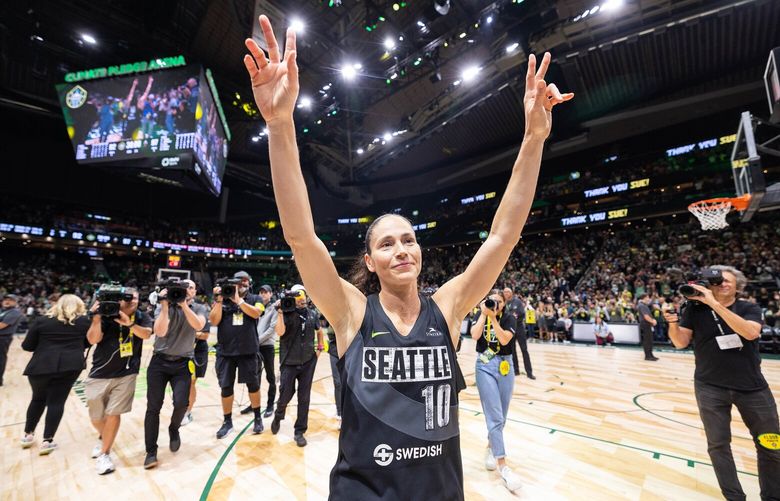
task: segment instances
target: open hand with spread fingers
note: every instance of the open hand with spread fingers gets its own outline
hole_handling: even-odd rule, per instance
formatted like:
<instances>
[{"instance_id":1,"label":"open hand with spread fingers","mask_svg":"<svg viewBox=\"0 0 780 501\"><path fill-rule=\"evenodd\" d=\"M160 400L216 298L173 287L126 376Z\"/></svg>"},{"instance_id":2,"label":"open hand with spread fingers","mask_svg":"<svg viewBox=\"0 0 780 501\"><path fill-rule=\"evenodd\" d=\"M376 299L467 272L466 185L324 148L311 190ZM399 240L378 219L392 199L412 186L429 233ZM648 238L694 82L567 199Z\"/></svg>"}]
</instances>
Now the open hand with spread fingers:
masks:
<instances>
[{"instance_id":1,"label":"open hand with spread fingers","mask_svg":"<svg viewBox=\"0 0 780 501\"><path fill-rule=\"evenodd\" d=\"M288 28L284 56L282 56L271 25L269 19L264 15L260 15L259 20L268 48L268 58L253 39L246 39L245 44L250 53L244 56L244 62L251 80L253 94L260 112L268 125L277 120L292 120L293 113L299 90L298 69L296 61L296 42L295 33L292 28Z\"/></svg>"},{"instance_id":2,"label":"open hand with spread fingers","mask_svg":"<svg viewBox=\"0 0 780 501\"><path fill-rule=\"evenodd\" d=\"M550 63L551 57L550 53L546 51L537 72L536 63L536 58L534 54L529 55L524 99L525 121L525 133L545 138L549 136L552 124L552 108L556 105L574 98L574 93L561 93L555 84L547 84L544 78Z\"/></svg>"}]
</instances>

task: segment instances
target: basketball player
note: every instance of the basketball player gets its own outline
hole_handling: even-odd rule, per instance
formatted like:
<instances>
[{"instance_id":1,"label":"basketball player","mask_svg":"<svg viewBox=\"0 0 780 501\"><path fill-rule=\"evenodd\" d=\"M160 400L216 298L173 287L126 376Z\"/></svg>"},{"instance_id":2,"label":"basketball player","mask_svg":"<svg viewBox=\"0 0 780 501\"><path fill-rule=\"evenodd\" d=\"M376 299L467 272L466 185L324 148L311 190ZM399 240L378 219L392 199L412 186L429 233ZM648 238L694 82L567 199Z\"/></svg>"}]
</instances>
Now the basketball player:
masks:
<instances>
[{"instance_id":1,"label":"basketball player","mask_svg":"<svg viewBox=\"0 0 780 501\"><path fill-rule=\"evenodd\" d=\"M337 460L331 474L330 493L331 499L464 499L458 423L457 366L454 351L463 317L485 296L503 268L519 238L534 196L544 142L550 131L552 106L571 99L574 94L561 94L555 85L543 81L551 56L546 53L537 73L535 56L530 57L524 98L526 133L504 196L497 210L490 234L464 272L439 288L431 297L419 294L417 282L422 265L421 250L409 221L397 215L383 215L372 222L365 235L365 254L360 257L353 275L354 285L340 278L325 246L316 235L298 155L293 115L299 88L294 30L287 29L287 49L283 58L267 16L259 18L269 50L268 59L251 38L245 42L250 54L243 59L251 80L255 100L268 127L272 178L285 239L296 257L296 263L307 291L335 330L340 360L338 366L342 380L342 429Z\"/></svg>"}]
</instances>

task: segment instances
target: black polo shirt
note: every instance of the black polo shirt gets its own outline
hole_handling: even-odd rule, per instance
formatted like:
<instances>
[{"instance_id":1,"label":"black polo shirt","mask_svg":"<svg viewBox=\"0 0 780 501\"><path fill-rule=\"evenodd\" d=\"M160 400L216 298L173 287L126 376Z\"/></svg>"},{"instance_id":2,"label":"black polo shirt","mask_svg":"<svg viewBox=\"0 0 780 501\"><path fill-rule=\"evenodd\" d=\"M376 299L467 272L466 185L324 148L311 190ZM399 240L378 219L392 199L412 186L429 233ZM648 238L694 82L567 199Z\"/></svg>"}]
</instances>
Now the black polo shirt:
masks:
<instances>
[{"instance_id":1,"label":"black polo shirt","mask_svg":"<svg viewBox=\"0 0 780 501\"><path fill-rule=\"evenodd\" d=\"M130 328L117 324L113 318L102 317L101 326L103 337L101 341L95 345L92 367L88 376L97 379L104 379L117 378L139 373L142 351L143 339L132 335ZM149 328L153 327L153 322L150 316L137 310L131 318L139 326ZM132 355L124 358L120 356L120 343L132 343Z\"/></svg>"},{"instance_id":2,"label":"black polo shirt","mask_svg":"<svg viewBox=\"0 0 780 501\"><path fill-rule=\"evenodd\" d=\"M302 308L290 313L282 313L285 330L284 335L280 336L280 361L281 365L300 365L305 363L315 356L314 342L316 330L319 328L318 319L316 313L306 308Z\"/></svg>"},{"instance_id":3,"label":"black polo shirt","mask_svg":"<svg viewBox=\"0 0 780 501\"><path fill-rule=\"evenodd\" d=\"M229 300L225 300L222 304L222 318L217 327L217 356L233 356L252 355L257 353L259 348L257 329L257 320L246 314L236 304ZM256 307L263 304L260 295L248 294L243 298L246 303Z\"/></svg>"},{"instance_id":4,"label":"black polo shirt","mask_svg":"<svg viewBox=\"0 0 780 501\"><path fill-rule=\"evenodd\" d=\"M744 346L740 349L721 350L716 340L716 336L721 335L710 307L694 301L689 301L689 306L683 310L679 326L693 330L694 349L696 366L694 380L728 389L747 391L761 390L768 386L760 370L759 339L751 341L740 338ZM728 309L746 320L762 323L760 307L756 304L742 300L736 300ZM718 315L718 320L725 335L733 334L734 330Z\"/></svg>"}]
</instances>

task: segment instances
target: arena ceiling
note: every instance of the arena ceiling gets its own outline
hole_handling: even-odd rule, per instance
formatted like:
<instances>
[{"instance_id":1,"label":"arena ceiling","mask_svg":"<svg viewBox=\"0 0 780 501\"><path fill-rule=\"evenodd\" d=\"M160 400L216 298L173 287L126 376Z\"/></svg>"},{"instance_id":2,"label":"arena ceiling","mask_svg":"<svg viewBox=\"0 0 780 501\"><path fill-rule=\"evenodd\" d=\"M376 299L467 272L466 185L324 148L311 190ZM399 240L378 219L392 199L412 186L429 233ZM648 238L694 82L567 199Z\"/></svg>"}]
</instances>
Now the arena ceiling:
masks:
<instances>
[{"instance_id":1,"label":"arena ceiling","mask_svg":"<svg viewBox=\"0 0 780 501\"><path fill-rule=\"evenodd\" d=\"M27 1L4 2L1 8L0 105L37 116L62 119L53 89L67 71L178 54L212 69L233 135L225 184L241 184L262 198L270 196L267 149L262 120L254 108L243 65L243 39L252 34L257 12L267 12L278 27L300 18L306 25L299 37L300 94L312 100L310 110L300 106L295 115L303 163L315 192L360 206L403 193L419 193L508 170L522 134L522 77L529 52L552 51L555 63L549 79L576 93L576 100L557 111L546 158L567 155L762 99L761 77L769 48L780 45L780 2L771 0L714 1L710 0L438 0L397 2L377 0L282 0L74 1ZM354 82L345 81L340 71L344 64L361 64ZM470 65L480 68L475 79L464 82L463 70ZM97 44L84 43L83 33L94 35ZM396 46L388 51L383 44L390 37Z\"/></svg>"}]
</instances>

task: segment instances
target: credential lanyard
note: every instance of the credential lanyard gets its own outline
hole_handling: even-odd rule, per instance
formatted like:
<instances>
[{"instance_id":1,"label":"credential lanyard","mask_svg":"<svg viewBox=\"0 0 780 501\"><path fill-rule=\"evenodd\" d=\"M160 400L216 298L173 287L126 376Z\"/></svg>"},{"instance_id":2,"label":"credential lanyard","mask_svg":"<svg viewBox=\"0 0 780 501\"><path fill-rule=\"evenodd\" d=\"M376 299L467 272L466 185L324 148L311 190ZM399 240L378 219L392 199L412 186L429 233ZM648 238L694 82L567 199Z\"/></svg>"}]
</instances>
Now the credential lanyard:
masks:
<instances>
[{"instance_id":1,"label":"credential lanyard","mask_svg":"<svg viewBox=\"0 0 780 501\"><path fill-rule=\"evenodd\" d=\"M725 336L726 335L721 324L720 320L718 316L714 311L714 310L710 308L710 312L719 330L721 336ZM739 349L741 351L743 346L740 346ZM739 334L734 333L737 335Z\"/></svg>"}]
</instances>

